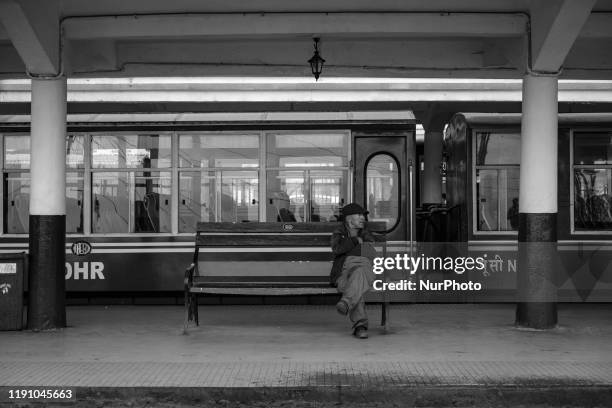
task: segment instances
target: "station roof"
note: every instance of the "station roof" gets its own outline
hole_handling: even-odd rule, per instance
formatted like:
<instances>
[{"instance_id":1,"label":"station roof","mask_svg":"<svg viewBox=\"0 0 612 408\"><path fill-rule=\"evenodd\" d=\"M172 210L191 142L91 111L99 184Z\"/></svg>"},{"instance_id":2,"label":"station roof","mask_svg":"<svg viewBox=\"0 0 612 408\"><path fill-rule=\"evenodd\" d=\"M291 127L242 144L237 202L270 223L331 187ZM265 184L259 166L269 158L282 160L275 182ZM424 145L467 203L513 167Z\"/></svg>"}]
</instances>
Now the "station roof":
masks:
<instances>
[{"instance_id":1,"label":"station roof","mask_svg":"<svg viewBox=\"0 0 612 408\"><path fill-rule=\"evenodd\" d=\"M567 79L612 79L612 1L608 0L431 0L427 1L413 0L313 0L308 2L220 0L104 0L1 0L0 5L0 75L6 78L23 77L26 71L35 75L53 75L64 73L71 77L195 77L223 76L242 77L311 77L307 60L313 55L313 37L321 38L321 52L326 61L321 77L433 78L520 78L529 70L542 73L558 73Z\"/></svg>"}]
</instances>

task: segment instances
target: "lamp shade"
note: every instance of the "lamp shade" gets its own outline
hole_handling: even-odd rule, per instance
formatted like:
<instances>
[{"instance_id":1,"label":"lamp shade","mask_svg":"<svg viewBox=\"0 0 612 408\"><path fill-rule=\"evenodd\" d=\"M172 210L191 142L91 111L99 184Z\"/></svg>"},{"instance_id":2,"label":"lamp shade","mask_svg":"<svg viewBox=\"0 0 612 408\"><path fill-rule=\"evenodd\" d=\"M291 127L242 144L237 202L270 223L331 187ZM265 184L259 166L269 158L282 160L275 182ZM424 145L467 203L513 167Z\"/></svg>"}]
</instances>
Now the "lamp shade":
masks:
<instances>
[{"instance_id":1,"label":"lamp shade","mask_svg":"<svg viewBox=\"0 0 612 408\"><path fill-rule=\"evenodd\" d=\"M316 80L318 80L320 75L322 72L325 61L320 55L318 47L319 38L314 38L314 50L315 48L314 54L308 61L311 67L312 74L313 74Z\"/></svg>"}]
</instances>

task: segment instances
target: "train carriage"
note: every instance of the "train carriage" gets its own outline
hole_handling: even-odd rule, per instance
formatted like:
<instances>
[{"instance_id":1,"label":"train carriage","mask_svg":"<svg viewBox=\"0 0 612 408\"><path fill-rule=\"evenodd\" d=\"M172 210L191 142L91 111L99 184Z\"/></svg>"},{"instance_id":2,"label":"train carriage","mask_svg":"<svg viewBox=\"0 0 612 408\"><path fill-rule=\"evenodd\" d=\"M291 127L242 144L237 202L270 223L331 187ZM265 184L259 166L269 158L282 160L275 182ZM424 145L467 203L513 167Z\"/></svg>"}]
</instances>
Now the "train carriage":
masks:
<instances>
[{"instance_id":1,"label":"train carriage","mask_svg":"<svg viewBox=\"0 0 612 408\"><path fill-rule=\"evenodd\" d=\"M348 202L359 201L370 211L370 220L387 222L387 238L392 241L406 241L412 227L410 219L411 173L407 165L415 160L415 119L410 111L393 112L225 113L78 114L68 116L68 132L66 142L66 283L69 296L112 294L134 295L178 292L182 290L182 272L191 260L196 222L336 222L339 218L339 209ZM0 250L7 252L28 250L29 187L29 116L0 116L0 140L3 175ZM287 258L288 254L265 254L221 247L210 255L212 260L233 257L238 260ZM331 253L312 252L312 261L331 261ZM223 269L224 261L215 265Z\"/></svg>"},{"instance_id":2,"label":"train carriage","mask_svg":"<svg viewBox=\"0 0 612 408\"><path fill-rule=\"evenodd\" d=\"M612 114L592 114L560 114L558 129L558 199L557 237L559 301L612 301L612 214ZM445 191L449 211L447 236L440 238L455 242L466 242L474 250L507 255L516 251L518 234L521 117L517 114L460 113L453 116L445 132L445 154L447 169ZM500 288L509 289L499 297L510 302L514 299L511 295L516 276L507 272L505 277L498 282Z\"/></svg>"}]
</instances>

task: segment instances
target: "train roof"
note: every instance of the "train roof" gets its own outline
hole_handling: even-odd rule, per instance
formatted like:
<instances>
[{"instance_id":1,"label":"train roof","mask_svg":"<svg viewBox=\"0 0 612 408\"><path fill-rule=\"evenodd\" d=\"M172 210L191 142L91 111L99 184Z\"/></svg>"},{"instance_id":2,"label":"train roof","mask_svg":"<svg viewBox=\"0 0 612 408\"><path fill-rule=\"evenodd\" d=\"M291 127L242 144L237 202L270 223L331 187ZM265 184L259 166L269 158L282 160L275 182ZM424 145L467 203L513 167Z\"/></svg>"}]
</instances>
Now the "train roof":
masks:
<instances>
[{"instance_id":1,"label":"train roof","mask_svg":"<svg viewBox=\"0 0 612 408\"><path fill-rule=\"evenodd\" d=\"M67 122L71 124L130 123L162 123L167 124L178 123L182 124L191 123L262 123L285 122L312 122L316 123L325 122L381 122L415 124L416 120L412 111L406 110L396 111L359 111L337 112L228 112L190 113L186 112L170 113L141 113L67 114ZM21 124L30 122L30 115L0 115L0 124Z\"/></svg>"},{"instance_id":2,"label":"train roof","mask_svg":"<svg viewBox=\"0 0 612 408\"><path fill-rule=\"evenodd\" d=\"M472 126L479 125L513 125L520 126L521 120L521 113L476 113L470 112L468 113L458 113L454 115L454 120L450 120L452 124L455 120L461 120ZM566 125L585 124L612 123L612 112L608 113L561 113L558 115L559 119L559 124Z\"/></svg>"}]
</instances>

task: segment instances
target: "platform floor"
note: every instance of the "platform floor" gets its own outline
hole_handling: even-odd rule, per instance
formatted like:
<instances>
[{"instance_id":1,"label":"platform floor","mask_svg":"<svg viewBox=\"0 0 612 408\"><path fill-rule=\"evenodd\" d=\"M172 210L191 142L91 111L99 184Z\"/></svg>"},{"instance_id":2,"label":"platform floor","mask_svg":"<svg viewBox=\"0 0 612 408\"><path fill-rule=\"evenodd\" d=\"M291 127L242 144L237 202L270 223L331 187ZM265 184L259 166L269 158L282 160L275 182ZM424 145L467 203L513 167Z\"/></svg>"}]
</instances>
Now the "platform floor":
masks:
<instances>
[{"instance_id":1,"label":"platform floor","mask_svg":"<svg viewBox=\"0 0 612 408\"><path fill-rule=\"evenodd\" d=\"M47 332L0 332L0 402L7 403L6 391L18 387L72 387L81 395L101 395L142 396L158 390L168 397L181 390L196 398L212 398L208 391L222 392L229 399L232 390L243 396L250 391L271 395L278 391L298 392L298 399L313 391L329 399L340 398L343 391L358 390L370 397L414 390L446 392L451 389L483 392L494 389L510 392L513 401L524 402L526 388L553 397L567 392L565 402L589 392L583 406L597 406L612 394L612 304L559 304L559 328L548 331L521 330L514 327L514 304L452 305L444 304L415 305L394 305L391 314L392 330L385 334L377 324L381 308L369 305L371 324L369 340L358 340L350 336L350 324L330 306L200 306L200 327L190 327L188 336L182 334L183 308L176 306L73 306L67 308L69 328ZM417 405L419 395L412 395L410 400Z\"/></svg>"}]
</instances>

